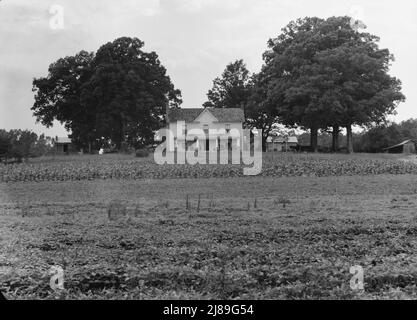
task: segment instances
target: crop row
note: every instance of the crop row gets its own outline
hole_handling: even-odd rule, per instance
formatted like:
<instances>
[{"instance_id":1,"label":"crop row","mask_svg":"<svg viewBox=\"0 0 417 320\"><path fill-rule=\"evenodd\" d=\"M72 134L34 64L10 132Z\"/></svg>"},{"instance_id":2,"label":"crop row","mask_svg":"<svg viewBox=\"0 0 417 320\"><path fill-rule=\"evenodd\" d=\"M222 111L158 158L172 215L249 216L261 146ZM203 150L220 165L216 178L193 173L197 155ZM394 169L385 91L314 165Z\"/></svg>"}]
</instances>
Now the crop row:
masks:
<instances>
[{"instance_id":1,"label":"crop row","mask_svg":"<svg viewBox=\"0 0 417 320\"><path fill-rule=\"evenodd\" d=\"M243 165L158 165L150 161L140 161L130 160L128 161L105 161L41 163L4 165L0 165L0 182L49 181L67 181L109 179L128 179L132 180L145 179L188 178L206 178L243 176ZM393 174L417 174L417 165L412 163L391 160L375 159L319 159L295 158L289 160L285 159L268 160L263 165L261 176L272 176L276 177L291 176L339 176Z\"/></svg>"}]
</instances>

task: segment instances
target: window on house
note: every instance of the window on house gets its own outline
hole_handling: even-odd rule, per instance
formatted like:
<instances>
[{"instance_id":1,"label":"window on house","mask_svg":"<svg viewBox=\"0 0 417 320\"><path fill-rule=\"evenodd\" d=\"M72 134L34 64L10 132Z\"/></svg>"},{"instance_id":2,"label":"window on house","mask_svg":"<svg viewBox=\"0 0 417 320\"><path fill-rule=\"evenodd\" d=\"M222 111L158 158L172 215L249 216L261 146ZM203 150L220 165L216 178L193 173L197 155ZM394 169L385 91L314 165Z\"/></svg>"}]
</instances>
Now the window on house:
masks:
<instances>
[{"instance_id":1,"label":"window on house","mask_svg":"<svg viewBox=\"0 0 417 320\"><path fill-rule=\"evenodd\" d=\"M187 126L185 123L183 126L183 135L187 135L188 129L187 131Z\"/></svg>"},{"instance_id":2,"label":"window on house","mask_svg":"<svg viewBox=\"0 0 417 320\"><path fill-rule=\"evenodd\" d=\"M204 132L205 134L209 134L209 126L210 125L206 124L204 126Z\"/></svg>"},{"instance_id":3,"label":"window on house","mask_svg":"<svg viewBox=\"0 0 417 320\"><path fill-rule=\"evenodd\" d=\"M230 133L231 129L231 125L230 124L226 124L226 133Z\"/></svg>"}]
</instances>

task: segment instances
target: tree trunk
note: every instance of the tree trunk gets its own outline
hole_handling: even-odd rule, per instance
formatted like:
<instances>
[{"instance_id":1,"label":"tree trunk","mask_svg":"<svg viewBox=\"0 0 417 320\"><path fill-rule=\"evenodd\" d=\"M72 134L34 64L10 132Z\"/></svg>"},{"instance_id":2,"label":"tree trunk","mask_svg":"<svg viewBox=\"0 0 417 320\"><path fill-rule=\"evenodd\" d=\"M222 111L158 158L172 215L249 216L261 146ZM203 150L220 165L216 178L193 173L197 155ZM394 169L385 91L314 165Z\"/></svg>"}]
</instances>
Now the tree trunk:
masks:
<instances>
[{"instance_id":1,"label":"tree trunk","mask_svg":"<svg viewBox=\"0 0 417 320\"><path fill-rule=\"evenodd\" d=\"M347 149L348 153L352 153L354 152L353 147L353 138L352 131L352 127L350 124L346 126L347 132Z\"/></svg>"},{"instance_id":2,"label":"tree trunk","mask_svg":"<svg viewBox=\"0 0 417 320\"><path fill-rule=\"evenodd\" d=\"M339 148L339 126L333 126L332 137L332 150L333 152L337 152Z\"/></svg>"},{"instance_id":3,"label":"tree trunk","mask_svg":"<svg viewBox=\"0 0 417 320\"><path fill-rule=\"evenodd\" d=\"M267 151L267 137L263 136L262 139L262 151L265 152Z\"/></svg>"},{"instance_id":4,"label":"tree trunk","mask_svg":"<svg viewBox=\"0 0 417 320\"><path fill-rule=\"evenodd\" d=\"M318 151L318 129L316 128L311 128L310 143L311 148L314 153L317 153Z\"/></svg>"},{"instance_id":5,"label":"tree trunk","mask_svg":"<svg viewBox=\"0 0 417 320\"><path fill-rule=\"evenodd\" d=\"M271 131L271 129L266 129L265 126L262 132L262 151L265 152L267 151L267 140Z\"/></svg>"}]
</instances>

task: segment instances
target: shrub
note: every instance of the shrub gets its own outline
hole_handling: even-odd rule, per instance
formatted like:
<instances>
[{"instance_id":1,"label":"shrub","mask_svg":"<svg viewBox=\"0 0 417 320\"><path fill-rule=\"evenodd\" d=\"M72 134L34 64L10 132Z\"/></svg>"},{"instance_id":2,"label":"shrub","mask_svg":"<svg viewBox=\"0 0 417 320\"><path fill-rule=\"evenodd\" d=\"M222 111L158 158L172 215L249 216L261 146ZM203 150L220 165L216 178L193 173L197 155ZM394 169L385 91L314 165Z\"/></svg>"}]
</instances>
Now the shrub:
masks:
<instances>
[{"instance_id":1,"label":"shrub","mask_svg":"<svg viewBox=\"0 0 417 320\"><path fill-rule=\"evenodd\" d=\"M146 158L148 157L150 153L149 154L149 150L145 149L140 149L135 151L137 152L135 153L136 157L141 158Z\"/></svg>"}]
</instances>

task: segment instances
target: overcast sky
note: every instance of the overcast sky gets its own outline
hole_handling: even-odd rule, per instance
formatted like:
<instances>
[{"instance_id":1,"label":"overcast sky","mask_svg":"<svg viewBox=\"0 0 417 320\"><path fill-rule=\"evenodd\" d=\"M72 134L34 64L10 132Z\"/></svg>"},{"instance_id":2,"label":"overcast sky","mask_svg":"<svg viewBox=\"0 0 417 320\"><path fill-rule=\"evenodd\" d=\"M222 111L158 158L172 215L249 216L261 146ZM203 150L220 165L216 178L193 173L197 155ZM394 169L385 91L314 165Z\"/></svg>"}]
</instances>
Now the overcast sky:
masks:
<instances>
[{"instance_id":1,"label":"overcast sky","mask_svg":"<svg viewBox=\"0 0 417 320\"><path fill-rule=\"evenodd\" d=\"M46 75L49 64L61 57L74 54L82 50L95 51L103 44L122 36L137 37L145 42L145 50L157 52L175 86L181 90L184 102L182 107L201 107L214 78L221 74L227 64L235 59L243 58L251 72L258 72L262 64L261 54L266 50L267 39L278 35L281 29L290 21L300 17L315 16L324 18L335 15L348 15L358 17L366 23L369 32L381 37L380 47L389 48L396 58L390 73L402 80L404 93L408 100L400 106L394 120L403 120L412 117L417 118L417 94L416 85L417 63L416 59L417 39L417 2L413 0L384 1L379 0L353 1L315 0L112 0L40 0L0 0L0 128L10 129L15 128L32 129L39 133L44 132L50 135L65 135L65 131L59 125L49 130L36 123L30 109L33 104L32 78ZM59 15L53 5L61 6L63 10L63 28L60 28Z\"/></svg>"}]
</instances>

